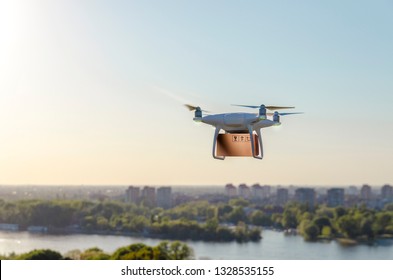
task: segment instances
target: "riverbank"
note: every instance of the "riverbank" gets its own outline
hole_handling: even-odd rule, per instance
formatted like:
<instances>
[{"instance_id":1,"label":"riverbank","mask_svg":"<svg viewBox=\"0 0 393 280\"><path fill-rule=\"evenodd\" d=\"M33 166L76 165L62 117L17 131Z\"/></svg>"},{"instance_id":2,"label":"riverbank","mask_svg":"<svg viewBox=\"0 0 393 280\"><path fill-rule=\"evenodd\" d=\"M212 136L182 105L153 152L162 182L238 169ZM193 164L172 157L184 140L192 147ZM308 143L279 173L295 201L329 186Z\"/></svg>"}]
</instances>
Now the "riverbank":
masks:
<instances>
[{"instance_id":1,"label":"riverbank","mask_svg":"<svg viewBox=\"0 0 393 280\"><path fill-rule=\"evenodd\" d=\"M264 230L263 235L264 239L260 242L246 242L242 243L234 242L221 242L185 241L194 251L196 259L223 259L227 260L246 259L254 260L258 259L263 260L320 260L372 260L393 259L393 254L391 246L378 245L372 246L360 244L356 246L345 247L335 241L329 242L305 242L301 236L293 236L287 237L281 232L268 230ZM0 232L0 254L7 255L13 252L18 254L30 251L36 249L49 249L57 251L63 254L76 249L83 251L96 246L106 252L114 252L117 248L137 243L143 243L150 246L155 246L167 239L156 239L140 237L108 235L84 234L53 235L51 234L33 234L25 231L23 232Z\"/></svg>"},{"instance_id":2,"label":"riverbank","mask_svg":"<svg viewBox=\"0 0 393 280\"><path fill-rule=\"evenodd\" d=\"M378 237L373 239L361 238L356 239L344 238L337 238L335 239L340 245L345 246L367 245L372 246L378 245L387 246L393 246L393 235L383 235L382 236L378 236Z\"/></svg>"},{"instance_id":3,"label":"riverbank","mask_svg":"<svg viewBox=\"0 0 393 280\"><path fill-rule=\"evenodd\" d=\"M0 231L1 232L26 232L31 234L52 235L91 235L114 236L119 236L139 238L145 238L163 240L168 240L175 241L173 240L188 241L215 242L222 242L222 243L235 241L240 243L249 242L259 242L262 238L261 231L257 232L259 237L255 237L252 239L247 238L241 239L232 238L231 240L226 240L219 238L212 238L205 240L201 238L179 238L175 236L168 235L162 234L157 234L151 233L147 231L141 232L120 231L106 230L102 230L84 229L77 227L58 228L50 227L39 227L40 229L38 231L38 227L34 227L34 230L28 230L29 228L17 230L7 231Z\"/></svg>"},{"instance_id":4,"label":"riverbank","mask_svg":"<svg viewBox=\"0 0 393 280\"><path fill-rule=\"evenodd\" d=\"M27 233L35 235L61 236L70 235L102 236L115 236L128 237L140 239L165 240L173 241L178 239L163 235L153 234L146 232L142 233L121 231L101 230L90 230L73 227L67 228L48 228L44 231L30 231L26 230L12 231L0 231L1 232L14 232ZM321 237L315 240L305 242L312 243L324 243L337 242L340 246L347 247L363 245L372 246L393 246L393 235L386 234L374 239L369 239L361 238L357 239L343 238L331 238ZM272 231L282 235L286 238L296 237L303 238L296 230L281 230L270 227L263 229L263 232ZM225 243L230 243L234 241L207 240L202 240L184 239L180 241L190 242ZM255 243L259 241L253 241L250 243ZM244 242L238 241L236 243L242 243Z\"/></svg>"}]
</instances>

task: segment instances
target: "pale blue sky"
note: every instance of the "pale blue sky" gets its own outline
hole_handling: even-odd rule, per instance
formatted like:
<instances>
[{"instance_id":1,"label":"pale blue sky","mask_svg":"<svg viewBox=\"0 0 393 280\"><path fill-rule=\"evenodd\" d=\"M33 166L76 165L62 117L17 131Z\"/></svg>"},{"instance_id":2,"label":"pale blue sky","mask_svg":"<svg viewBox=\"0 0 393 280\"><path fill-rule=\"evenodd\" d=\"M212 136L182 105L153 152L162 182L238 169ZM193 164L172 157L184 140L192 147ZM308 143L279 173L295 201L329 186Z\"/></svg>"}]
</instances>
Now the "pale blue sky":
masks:
<instances>
[{"instance_id":1,"label":"pale blue sky","mask_svg":"<svg viewBox=\"0 0 393 280\"><path fill-rule=\"evenodd\" d=\"M393 183L391 164L393 157L393 30L393 1L0 1L0 168L0 184L195 184L254 183L312 185L375 184ZM192 123L193 114L181 107L182 99L215 112L239 111L229 103L291 105L307 114L282 118L282 127L263 130L265 157L262 161L245 158L229 158L224 161L212 160L211 153L213 130L209 127Z\"/></svg>"}]
</instances>

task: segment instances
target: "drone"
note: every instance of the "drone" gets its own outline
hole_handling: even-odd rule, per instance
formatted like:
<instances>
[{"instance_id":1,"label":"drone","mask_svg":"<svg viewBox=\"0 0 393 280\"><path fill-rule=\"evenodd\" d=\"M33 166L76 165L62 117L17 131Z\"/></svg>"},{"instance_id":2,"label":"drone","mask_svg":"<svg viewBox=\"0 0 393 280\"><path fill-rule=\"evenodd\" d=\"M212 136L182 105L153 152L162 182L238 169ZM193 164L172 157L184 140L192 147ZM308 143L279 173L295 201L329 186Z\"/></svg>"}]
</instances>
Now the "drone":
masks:
<instances>
[{"instance_id":1,"label":"drone","mask_svg":"<svg viewBox=\"0 0 393 280\"><path fill-rule=\"evenodd\" d=\"M204 111L198 106L194 106L187 104L184 105L191 111L196 111L193 120L196 122L201 122L215 127L212 154L214 159L224 160L225 156L220 145L224 136L231 136L233 140L228 140L227 143L230 147L235 142L242 142L250 152L253 158L263 160L263 150L261 129L268 127L281 125L280 116L296 114L302 114L302 112L281 113L275 110L292 109L296 107L280 106L266 106L263 104L259 106L232 104L234 106L256 109L259 109L259 113L247 113L243 112L215 114L208 114L202 115L202 112L209 113L208 111ZM221 129L226 133L220 134ZM226 153L226 156L230 156L231 154ZM275 111L274 113L268 112L266 111ZM219 149L216 147L219 142ZM267 116L272 117L270 120ZM217 150L221 151L217 154ZM238 154L234 156L242 156Z\"/></svg>"}]
</instances>

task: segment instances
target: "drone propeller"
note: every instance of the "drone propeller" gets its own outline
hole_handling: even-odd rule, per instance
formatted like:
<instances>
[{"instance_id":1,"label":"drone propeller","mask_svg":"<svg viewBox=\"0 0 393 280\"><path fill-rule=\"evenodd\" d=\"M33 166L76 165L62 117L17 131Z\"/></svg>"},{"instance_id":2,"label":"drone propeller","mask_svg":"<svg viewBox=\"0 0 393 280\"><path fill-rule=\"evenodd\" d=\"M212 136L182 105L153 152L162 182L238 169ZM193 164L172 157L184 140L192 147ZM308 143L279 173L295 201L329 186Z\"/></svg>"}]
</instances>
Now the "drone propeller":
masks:
<instances>
[{"instance_id":1,"label":"drone propeller","mask_svg":"<svg viewBox=\"0 0 393 280\"><path fill-rule=\"evenodd\" d=\"M198 109L196 108L198 107L187 104L184 104L184 106L188 108L190 112L191 111Z\"/></svg>"},{"instance_id":2,"label":"drone propeller","mask_svg":"<svg viewBox=\"0 0 393 280\"><path fill-rule=\"evenodd\" d=\"M273 112L275 113L269 113L266 115L273 116L272 120L276 123L275 126L281 124L280 122L280 118L281 116L297 114L303 114L303 112L299 112L285 113L281 113L277 111Z\"/></svg>"},{"instance_id":3,"label":"drone propeller","mask_svg":"<svg viewBox=\"0 0 393 280\"><path fill-rule=\"evenodd\" d=\"M250 108L256 109L262 107L262 106L269 110L273 110L286 109L292 109L296 107L280 106L268 106L262 105L258 106L252 105L244 105L234 104L230 104L233 106L245 107Z\"/></svg>"},{"instance_id":4,"label":"drone propeller","mask_svg":"<svg viewBox=\"0 0 393 280\"><path fill-rule=\"evenodd\" d=\"M300 114L304 114L304 112L297 112L285 113L281 113L276 111L275 113L267 113L267 115L272 116L274 116L276 113L281 116L289 115Z\"/></svg>"},{"instance_id":5,"label":"drone propeller","mask_svg":"<svg viewBox=\"0 0 393 280\"><path fill-rule=\"evenodd\" d=\"M187 104L185 104L183 105L189 109L189 111L194 111L198 109L199 108L200 110L200 107L199 106L195 106ZM202 112L209 113L209 111L203 110L201 110Z\"/></svg>"}]
</instances>

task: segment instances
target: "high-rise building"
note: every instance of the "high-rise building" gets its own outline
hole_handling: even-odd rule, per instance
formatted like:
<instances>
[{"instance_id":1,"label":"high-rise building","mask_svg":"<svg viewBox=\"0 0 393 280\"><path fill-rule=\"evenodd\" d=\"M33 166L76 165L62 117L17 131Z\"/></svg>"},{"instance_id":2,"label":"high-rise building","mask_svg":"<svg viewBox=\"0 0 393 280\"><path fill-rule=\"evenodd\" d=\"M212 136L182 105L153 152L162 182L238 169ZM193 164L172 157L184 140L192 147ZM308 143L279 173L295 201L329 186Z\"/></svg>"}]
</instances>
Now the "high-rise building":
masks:
<instances>
[{"instance_id":1,"label":"high-rise building","mask_svg":"<svg viewBox=\"0 0 393 280\"><path fill-rule=\"evenodd\" d=\"M349 186L345 191L345 206L350 207L356 206L359 202L359 189L355 186Z\"/></svg>"},{"instance_id":2,"label":"high-rise building","mask_svg":"<svg viewBox=\"0 0 393 280\"><path fill-rule=\"evenodd\" d=\"M328 207L332 207L343 206L344 204L344 197L345 199L344 193L344 189L342 188L332 188L327 190L327 205Z\"/></svg>"},{"instance_id":3,"label":"high-rise building","mask_svg":"<svg viewBox=\"0 0 393 280\"><path fill-rule=\"evenodd\" d=\"M144 205L150 207L154 207L156 204L156 197L155 188L153 187L145 186L142 190L142 195L141 199Z\"/></svg>"},{"instance_id":4,"label":"high-rise building","mask_svg":"<svg viewBox=\"0 0 393 280\"><path fill-rule=\"evenodd\" d=\"M393 187L389 185L384 185L381 189L381 195L382 199L393 199Z\"/></svg>"},{"instance_id":5,"label":"high-rise building","mask_svg":"<svg viewBox=\"0 0 393 280\"><path fill-rule=\"evenodd\" d=\"M253 199L262 199L264 198L263 187L258 184L254 184L251 188L251 194Z\"/></svg>"},{"instance_id":6,"label":"high-rise building","mask_svg":"<svg viewBox=\"0 0 393 280\"><path fill-rule=\"evenodd\" d=\"M126 191L126 198L125 200L126 202L138 204L140 201L140 189L139 187L129 186L127 190Z\"/></svg>"},{"instance_id":7,"label":"high-rise building","mask_svg":"<svg viewBox=\"0 0 393 280\"><path fill-rule=\"evenodd\" d=\"M347 195L350 196L356 196L356 198L359 194L359 191L357 187L355 186L349 186L346 192Z\"/></svg>"},{"instance_id":8,"label":"high-rise building","mask_svg":"<svg viewBox=\"0 0 393 280\"><path fill-rule=\"evenodd\" d=\"M251 193L250 189L247 185L243 184L240 184L239 187L239 196L244 197L242 198L249 199L251 197Z\"/></svg>"},{"instance_id":9,"label":"high-rise building","mask_svg":"<svg viewBox=\"0 0 393 280\"><path fill-rule=\"evenodd\" d=\"M271 191L271 187L268 185L264 185L263 187L262 185L263 193L264 198L269 198L270 196Z\"/></svg>"},{"instance_id":10,"label":"high-rise building","mask_svg":"<svg viewBox=\"0 0 393 280\"><path fill-rule=\"evenodd\" d=\"M167 209L172 207L172 191L171 187L161 187L157 189L156 197L157 203L157 207L161 207L162 208Z\"/></svg>"},{"instance_id":11,"label":"high-rise building","mask_svg":"<svg viewBox=\"0 0 393 280\"><path fill-rule=\"evenodd\" d=\"M277 204L282 206L286 204L288 201L289 197L289 193L288 189L284 188L278 188L277 191Z\"/></svg>"},{"instance_id":12,"label":"high-rise building","mask_svg":"<svg viewBox=\"0 0 393 280\"><path fill-rule=\"evenodd\" d=\"M270 194L270 186L261 186L258 184L254 184L251 188L251 192L252 198L257 199L264 199L269 198Z\"/></svg>"},{"instance_id":13,"label":"high-rise building","mask_svg":"<svg viewBox=\"0 0 393 280\"><path fill-rule=\"evenodd\" d=\"M372 196L371 186L370 186L366 184L364 185L363 185L360 191L360 197L361 199L366 201L371 200Z\"/></svg>"},{"instance_id":14,"label":"high-rise building","mask_svg":"<svg viewBox=\"0 0 393 280\"><path fill-rule=\"evenodd\" d=\"M226 196L231 197L236 197L237 195L237 188L232 184L227 184L225 187L225 192Z\"/></svg>"},{"instance_id":15,"label":"high-rise building","mask_svg":"<svg viewBox=\"0 0 393 280\"><path fill-rule=\"evenodd\" d=\"M315 202L316 196L315 190L311 188L299 188L295 190L295 200L298 202L302 204L305 204L312 208L315 206Z\"/></svg>"}]
</instances>

